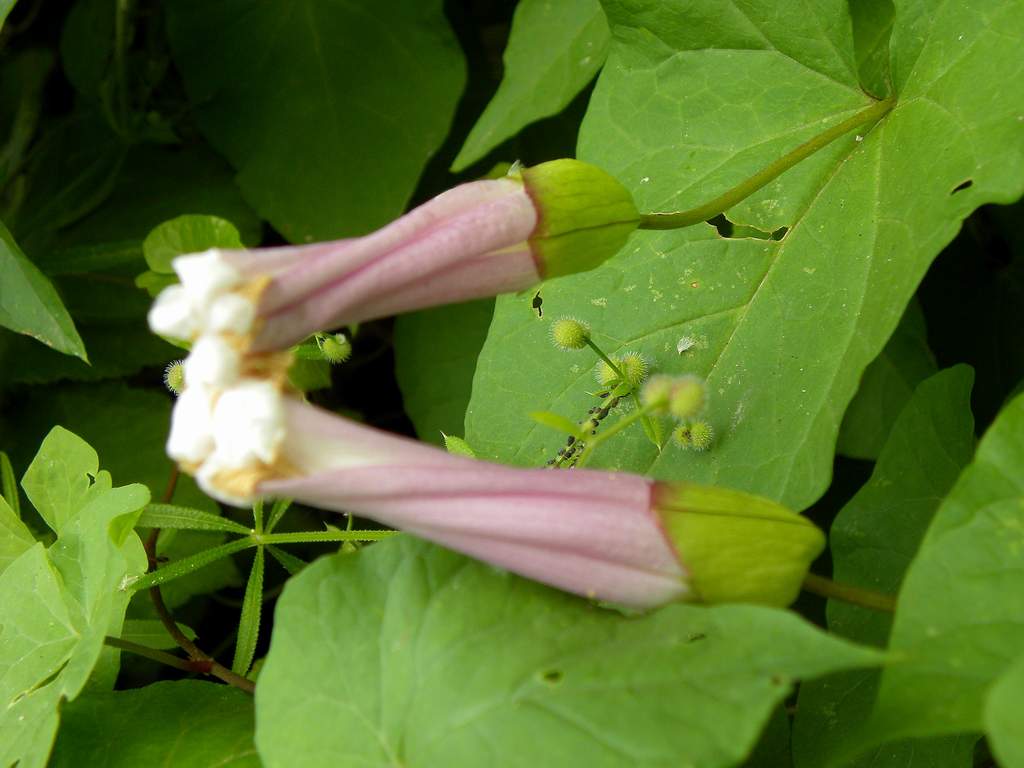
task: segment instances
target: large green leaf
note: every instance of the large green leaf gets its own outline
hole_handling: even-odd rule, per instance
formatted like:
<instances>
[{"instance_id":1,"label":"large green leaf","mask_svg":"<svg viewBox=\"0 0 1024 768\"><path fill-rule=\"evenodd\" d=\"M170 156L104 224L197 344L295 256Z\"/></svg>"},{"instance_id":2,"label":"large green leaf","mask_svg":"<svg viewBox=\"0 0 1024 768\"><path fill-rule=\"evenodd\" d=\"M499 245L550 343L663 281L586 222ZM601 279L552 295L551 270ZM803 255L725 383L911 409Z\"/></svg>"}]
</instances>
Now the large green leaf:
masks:
<instances>
[{"instance_id":1,"label":"large green leaf","mask_svg":"<svg viewBox=\"0 0 1024 768\"><path fill-rule=\"evenodd\" d=\"M610 39L607 20L598 0L523 0L517 5L505 54L503 80L493 98L474 126L452 165L453 170L459 171L475 162L530 123L560 112L593 77L604 63Z\"/></svg>"},{"instance_id":2,"label":"large green leaf","mask_svg":"<svg viewBox=\"0 0 1024 768\"><path fill-rule=\"evenodd\" d=\"M2 30L3 24L14 5L17 0L0 0L0 28Z\"/></svg>"},{"instance_id":3,"label":"large green leaf","mask_svg":"<svg viewBox=\"0 0 1024 768\"><path fill-rule=\"evenodd\" d=\"M844 414L837 441L837 452L850 457L866 459L877 459L895 421L911 397L917 385L937 370L936 362L928 346L924 317L918 302L912 301L896 329L881 352L864 371L856 394Z\"/></svg>"},{"instance_id":4,"label":"large green leaf","mask_svg":"<svg viewBox=\"0 0 1024 768\"><path fill-rule=\"evenodd\" d=\"M939 509L906 576L893 625L890 647L900 652L902 660L884 670L874 713L859 742L864 746L905 737L980 731L985 727L984 713L985 699L993 683L1011 666L1024 646L1024 490L1024 396L1019 396L1005 408L979 444L977 453Z\"/></svg>"},{"instance_id":5,"label":"large green leaf","mask_svg":"<svg viewBox=\"0 0 1024 768\"><path fill-rule=\"evenodd\" d=\"M61 728L50 764L51 768L89 766L109 768L135 768L141 766L173 765L185 768L216 766L223 768L259 768L260 764L253 742L253 697L235 688L192 679L172 682L159 682L141 689L83 695L62 712Z\"/></svg>"},{"instance_id":6,"label":"large green leaf","mask_svg":"<svg viewBox=\"0 0 1024 768\"><path fill-rule=\"evenodd\" d=\"M972 372L964 365L938 373L921 383L895 422L870 479L836 517L830 535L835 580L895 595L938 506L972 456L975 442L970 406ZM845 734L869 717L878 687L878 672L851 670L802 686L794 730L794 753L798 767L817 768L826 764L828 756L841 752ZM970 766L974 738L947 738L888 745L863 757L863 765L903 765ZM882 646L887 645L891 616L833 600L828 603L829 629L851 640Z\"/></svg>"},{"instance_id":7,"label":"large green leaf","mask_svg":"<svg viewBox=\"0 0 1024 768\"><path fill-rule=\"evenodd\" d=\"M87 360L85 348L71 318L52 284L43 274L22 252L5 226L0 221L0 325L29 336L61 352Z\"/></svg>"},{"instance_id":8,"label":"large green leaf","mask_svg":"<svg viewBox=\"0 0 1024 768\"><path fill-rule=\"evenodd\" d=\"M51 247L40 253L39 262L44 271L58 270L68 249L85 246L134 243L139 266L141 270L142 243L151 230L166 221L185 214L203 214L227 220L238 230L243 243L251 245L259 242L262 226L258 216L246 203L233 178L230 166L201 142L172 147L145 145L132 147L126 154L123 166L113 182L108 196L101 206L57 235Z\"/></svg>"},{"instance_id":9,"label":"large green leaf","mask_svg":"<svg viewBox=\"0 0 1024 768\"><path fill-rule=\"evenodd\" d=\"M162 223L147 234L143 244L143 254L149 268L157 272L168 274L174 272L170 262L178 255L202 251L212 248L238 249L243 247L237 228L230 222L218 217L186 214Z\"/></svg>"},{"instance_id":10,"label":"large green leaf","mask_svg":"<svg viewBox=\"0 0 1024 768\"><path fill-rule=\"evenodd\" d=\"M167 6L169 34L175 59L204 134L238 168L238 182L250 203L293 243L365 232L395 217L404 209L425 163L445 138L465 78L462 54L443 15L440 0L355 0L298 0L284 4L252 4L245 0L180 0Z\"/></svg>"},{"instance_id":11,"label":"large green leaf","mask_svg":"<svg viewBox=\"0 0 1024 768\"><path fill-rule=\"evenodd\" d=\"M1 495L0 497L0 575L15 560L36 542L31 532Z\"/></svg>"},{"instance_id":12,"label":"large green leaf","mask_svg":"<svg viewBox=\"0 0 1024 768\"><path fill-rule=\"evenodd\" d=\"M47 271L41 259L48 244L57 230L73 224L101 206L111 193L130 149L111 128L97 109L83 107L52 123L34 144L23 173L24 191L15 215L7 222L24 249L43 270Z\"/></svg>"},{"instance_id":13,"label":"large green leaf","mask_svg":"<svg viewBox=\"0 0 1024 768\"><path fill-rule=\"evenodd\" d=\"M464 432L464 420L478 357L493 313L494 301L487 299L431 309L399 316L395 325L395 372L401 390L406 411L412 420L420 439L437 444L442 444L442 433L461 437Z\"/></svg>"},{"instance_id":14,"label":"large green leaf","mask_svg":"<svg viewBox=\"0 0 1024 768\"><path fill-rule=\"evenodd\" d=\"M986 728L993 751L1004 768L1024 768L1024 733L1020 726L1020 717L1024 707L1024 654L1016 662L991 689L985 712Z\"/></svg>"},{"instance_id":15,"label":"large green leaf","mask_svg":"<svg viewBox=\"0 0 1024 768\"><path fill-rule=\"evenodd\" d=\"M119 632L130 593L120 588L127 575L139 576L146 570L147 562L141 543L130 526L150 497L144 486L135 485L103 490L86 503L62 529L55 543L48 549L37 543L0 574L0 603L4 607L0 643L0 765L18 764L20 768L34 768L44 766L57 728L61 701L75 699L100 663L105 635ZM113 667L108 663L101 673L107 684L112 683Z\"/></svg>"},{"instance_id":16,"label":"large green leaf","mask_svg":"<svg viewBox=\"0 0 1024 768\"><path fill-rule=\"evenodd\" d=\"M110 489L111 483L109 474L100 475L98 456L94 448L76 434L60 426L54 426L46 436L22 480L23 489L37 511L51 529L59 534L63 528L94 495Z\"/></svg>"},{"instance_id":17,"label":"large green leaf","mask_svg":"<svg viewBox=\"0 0 1024 768\"><path fill-rule=\"evenodd\" d=\"M955 234L962 219L981 202L1014 200L1024 184L1024 80L1018 42L1024 34L1024 6L1015 0L944 3L937 0L911 0L898 7L892 34L892 78L900 103L873 128L840 139L728 212L730 221L768 231L789 227L782 240L722 239L706 224L668 233L638 233L616 257L599 269L545 285L545 315L572 314L590 322L609 354L635 348L662 372L691 371L707 377L710 390L710 419L719 437L711 450L700 456L669 447L658 456L635 426L594 455L597 464L748 489L802 508L818 497L828 482L839 421L866 365L881 351L930 260ZM607 168L633 191L642 210L675 210L706 202L796 146L870 104L859 84L847 2L741 1L725 6L715 0L653 3L624 0L605 4L615 37L580 134L579 157ZM533 465L551 456L556 445L527 419L532 410L551 410L580 419L590 405L592 357L560 358L547 345L547 328L519 297L502 297L482 351L467 419L467 439L489 457ZM680 356L676 347L683 338L696 342Z\"/></svg>"},{"instance_id":18,"label":"large green leaf","mask_svg":"<svg viewBox=\"0 0 1024 768\"><path fill-rule=\"evenodd\" d=\"M317 561L291 580L278 604L271 647L257 684L257 745L266 766L385 764L413 766L630 765L729 766L745 758L774 708L790 691L794 680L880 661L877 654L824 635L788 612L750 606L696 607L677 604L642 617L626 617L416 540L400 537L353 554L342 553Z\"/></svg>"},{"instance_id":19,"label":"large green leaf","mask_svg":"<svg viewBox=\"0 0 1024 768\"><path fill-rule=\"evenodd\" d=\"M125 386L121 382L39 389L26 400L26 407L15 417L14 430L20 437L18 449L12 456L16 465L28 459L22 455L25 447L36 444L53 423L61 424L87 440L103 458L103 466L118 479L146 484L155 499L159 499L167 486L173 465L166 455L164 447L169 424L172 396ZM172 608L184 603L192 596L244 583L232 559L225 559L171 583L163 589L165 602ZM160 536L157 555L174 561L225 542L223 533L166 530ZM219 511L216 503L200 491L191 477L182 474L176 482L173 503L212 512ZM75 455L66 450L47 451L57 471ZM150 616L151 604L143 594L132 606L133 616ZM75 467L79 472L71 478L83 478L87 472L95 472L95 463Z\"/></svg>"},{"instance_id":20,"label":"large green leaf","mask_svg":"<svg viewBox=\"0 0 1024 768\"><path fill-rule=\"evenodd\" d=\"M161 366L184 353L151 333L142 321L127 323L80 323L81 336L89 353L89 364L56 352L19 335L0 330L0 388L18 384L43 384L62 380L79 381L95 381L133 374L147 366Z\"/></svg>"}]
</instances>

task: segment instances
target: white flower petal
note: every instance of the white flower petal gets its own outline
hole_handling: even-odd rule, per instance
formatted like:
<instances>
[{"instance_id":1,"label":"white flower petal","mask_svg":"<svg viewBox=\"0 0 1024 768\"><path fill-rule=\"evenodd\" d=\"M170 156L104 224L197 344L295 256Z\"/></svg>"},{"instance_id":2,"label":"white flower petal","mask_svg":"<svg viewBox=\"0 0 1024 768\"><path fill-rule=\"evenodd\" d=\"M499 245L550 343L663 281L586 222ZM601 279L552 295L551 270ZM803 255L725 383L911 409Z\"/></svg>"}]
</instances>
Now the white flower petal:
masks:
<instances>
[{"instance_id":1,"label":"white flower petal","mask_svg":"<svg viewBox=\"0 0 1024 768\"><path fill-rule=\"evenodd\" d=\"M239 353L219 335L204 335L197 340L184 363L184 374L187 387L197 386L228 387L237 381L241 362Z\"/></svg>"},{"instance_id":2,"label":"white flower petal","mask_svg":"<svg viewBox=\"0 0 1024 768\"><path fill-rule=\"evenodd\" d=\"M172 260L172 267L179 276L182 284L193 301L200 306L205 306L218 295L237 287L242 281L242 277L238 270L227 262L216 248L204 252L178 257Z\"/></svg>"},{"instance_id":3,"label":"white flower petal","mask_svg":"<svg viewBox=\"0 0 1024 768\"><path fill-rule=\"evenodd\" d=\"M276 460L286 434L285 413L281 394L272 383L260 380L247 380L221 393L214 410L213 423L216 462L225 468L240 469L253 466L259 463L270 464Z\"/></svg>"},{"instance_id":4,"label":"white flower petal","mask_svg":"<svg viewBox=\"0 0 1024 768\"><path fill-rule=\"evenodd\" d=\"M186 388L178 398L172 412L171 428L166 447L168 455L177 461L188 462L200 462L207 458L214 449L212 404L213 394L211 390L200 386Z\"/></svg>"},{"instance_id":5,"label":"white flower petal","mask_svg":"<svg viewBox=\"0 0 1024 768\"><path fill-rule=\"evenodd\" d=\"M241 335L248 333L252 326L255 317L256 309L254 303L243 296L233 293L227 293L215 299L210 307L206 327L207 331L215 333L235 333Z\"/></svg>"},{"instance_id":6,"label":"white flower petal","mask_svg":"<svg viewBox=\"0 0 1024 768\"><path fill-rule=\"evenodd\" d=\"M149 326L155 333L181 339L190 339L199 329L199 317L187 291L181 285L174 285L166 288L158 295L148 314Z\"/></svg>"}]
</instances>

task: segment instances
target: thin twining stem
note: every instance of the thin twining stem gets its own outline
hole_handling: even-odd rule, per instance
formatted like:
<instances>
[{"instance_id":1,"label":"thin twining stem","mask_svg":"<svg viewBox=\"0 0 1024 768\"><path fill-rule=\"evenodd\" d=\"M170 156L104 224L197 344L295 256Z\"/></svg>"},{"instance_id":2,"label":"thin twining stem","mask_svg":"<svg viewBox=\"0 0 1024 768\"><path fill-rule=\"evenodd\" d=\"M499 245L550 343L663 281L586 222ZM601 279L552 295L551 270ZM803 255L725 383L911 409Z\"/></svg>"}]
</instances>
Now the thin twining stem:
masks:
<instances>
[{"instance_id":1,"label":"thin twining stem","mask_svg":"<svg viewBox=\"0 0 1024 768\"><path fill-rule=\"evenodd\" d=\"M622 384L630 387L629 394L636 408L641 410L641 404L635 388L626 378L622 371L596 344L592 339L588 337L586 343L610 368ZM652 435L654 434L654 429L648 416L645 413L642 417L645 427L645 431Z\"/></svg>"},{"instance_id":2,"label":"thin twining stem","mask_svg":"<svg viewBox=\"0 0 1024 768\"><path fill-rule=\"evenodd\" d=\"M658 408L661 404L655 403L649 405L641 406L632 413L622 418L599 435L588 441L578 459L577 466L582 467L597 446L602 442L610 438L638 420L649 417L649 414Z\"/></svg>"},{"instance_id":3,"label":"thin twining stem","mask_svg":"<svg viewBox=\"0 0 1024 768\"><path fill-rule=\"evenodd\" d=\"M155 585L148 590L156 613L164 627L175 643L187 653L194 669L214 676L231 685L252 694L255 692L255 683L237 674L222 665L200 649L181 631L165 603L159 586ZM156 546L160 531L155 527L150 533L144 546L149 562L149 567L152 571L157 566ZM162 497L163 503L169 503L174 493L179 471L175 465L172 469L168 484Z\"/></svg>"},{"instance_id":4,"label":"thin twining stem","mask_svg":"<svg viewBox=\"0 0 1024 768\"><path fill-rule=\"evenodd\" d=\"M104 640L105 645L148 658L165 665L190 673L205 673L207 665L184 659L153 648L112 636L106 636Z\"/></svg>"},{"instance_id":5,"label":"thin twining stem","mask_svg":"<svg viewBox=\"0 0 1024 768\"><path fill-rule=\"evenodd\" d=\"M891 613L895 611L896 605L896 600L893 596L871 590L835 582L827 578L809 573L805 578L802 586L805 591L824 597L838 600L873 610Z\"/></svg>"},{"instance_id":6,"label":"thin twining stem","mask_svg":"<svg viewBox=\"0 0 1024 768\"><path fill-rule=\"evenodd\" d=\"M856 114L819 134L770 164L760 171L723 194L704 204L686 211L642 214L639 228L653 230L679 229L707 221L724 212L748 197L803 160L855 128L876 122L892 109L896 99L891 98L875 103Z\"/></svg>"}]
</instances>

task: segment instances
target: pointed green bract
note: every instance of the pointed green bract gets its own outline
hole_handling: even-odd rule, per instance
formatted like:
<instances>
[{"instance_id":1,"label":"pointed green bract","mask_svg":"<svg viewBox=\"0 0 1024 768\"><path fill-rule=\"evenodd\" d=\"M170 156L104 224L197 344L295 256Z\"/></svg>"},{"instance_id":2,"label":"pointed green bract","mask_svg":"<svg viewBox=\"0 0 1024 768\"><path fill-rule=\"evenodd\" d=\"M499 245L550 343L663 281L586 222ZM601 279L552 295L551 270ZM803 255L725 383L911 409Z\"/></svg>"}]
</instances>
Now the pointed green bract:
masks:
<instances>
[{"instance_id":1,"label":"pointed green bract","mask_svg":"<svg viewBox=\"0 0 1024 768\"><path fill-rule=\"evenodd\" d=\"M561 159L522 169L521 173L525 187L537 209L538 223L529 241L542 276L552 278L592 269L618 252L638 225L639 215L631 194L612 176L596 166L570 159Z\"/></svg>"},{"instance_id":2,"label":"pointed green bract","mask_svg":"<svg viewBox=\"0 0 1024 768\"><path fill-rule=\"evenodd\" d=\"M657 484L654 493L654 504L666 533L678 555L697 599L707 603L744 602L786 607L795 600L811 563L825 547L824 534L808 520L769 500L727 489L686 484Z\"/></svg>"}]
</instances>

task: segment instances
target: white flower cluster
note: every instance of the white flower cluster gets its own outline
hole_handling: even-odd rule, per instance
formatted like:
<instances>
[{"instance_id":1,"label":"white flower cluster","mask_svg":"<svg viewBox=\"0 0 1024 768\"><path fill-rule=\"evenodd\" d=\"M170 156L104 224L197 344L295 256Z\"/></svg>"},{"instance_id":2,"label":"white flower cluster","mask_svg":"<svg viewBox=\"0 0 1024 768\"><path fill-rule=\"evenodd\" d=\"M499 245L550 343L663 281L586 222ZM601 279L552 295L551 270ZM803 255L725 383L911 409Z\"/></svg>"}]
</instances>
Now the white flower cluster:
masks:
<instances>
[{"instance_id":1,"label":"white flower cluster","mask_svg":"<svg viewBox=\"0 0 1024 768\"><path fill-rule=\"evenodd\" d=\"M282 394L272 381L244 375L242 347L245 335L252 329L256 312L254 301L236 291L244 286L244 277L215 249L203 253L178 257L171 262L181 284L168 287L158 296L148 316L150 328L158 334L194 341L190 353L184 362L184 389L175 403L167 446L168 456L177 461L197 466L196 479L207 493L229 503L244 503L248 500L217 487L215 479L220 473L245 471L274 463L286 433Z\"/></svg>"}]
</instances>

